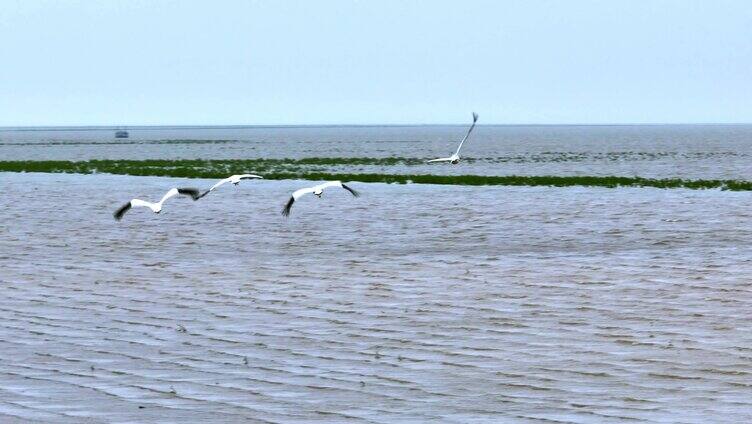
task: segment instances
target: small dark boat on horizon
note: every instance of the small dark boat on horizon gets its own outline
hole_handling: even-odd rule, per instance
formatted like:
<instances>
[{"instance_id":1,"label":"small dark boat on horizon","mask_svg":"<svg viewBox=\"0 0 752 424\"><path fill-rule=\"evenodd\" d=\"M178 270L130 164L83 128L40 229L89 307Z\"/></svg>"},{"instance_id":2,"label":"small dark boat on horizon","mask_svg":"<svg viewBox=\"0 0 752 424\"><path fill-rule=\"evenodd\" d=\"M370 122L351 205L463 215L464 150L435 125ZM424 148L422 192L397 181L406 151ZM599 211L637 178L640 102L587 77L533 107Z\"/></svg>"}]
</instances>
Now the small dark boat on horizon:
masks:
<instances>
[{"instance_id":1,"label":"small dark boat on horizon","mask_svg":"<svg viewBox=\"0 0 752 424\"><path fill-rule=\"evenodd\" d=\"M129 136L129 135L128 131L122 130L117 130L115 133L115 138L128 138Z\"/></svg>"}]
</instances>

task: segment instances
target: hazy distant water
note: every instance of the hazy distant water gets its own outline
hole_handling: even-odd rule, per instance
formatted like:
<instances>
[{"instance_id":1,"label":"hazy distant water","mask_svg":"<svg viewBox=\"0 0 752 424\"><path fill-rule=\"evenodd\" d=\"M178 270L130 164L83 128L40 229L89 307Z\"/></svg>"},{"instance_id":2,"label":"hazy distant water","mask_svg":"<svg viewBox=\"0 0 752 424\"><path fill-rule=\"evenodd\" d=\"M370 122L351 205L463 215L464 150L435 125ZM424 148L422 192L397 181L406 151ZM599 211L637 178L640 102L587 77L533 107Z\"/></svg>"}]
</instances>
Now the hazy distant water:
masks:
<instances>
[{"instance_id":1,"label":"hazy distant water","mask_svg":"<svg viewBox=\"0 0 752 424\"><path fill-rule=\"evenodd\" d=\"M16 417L20 422L351 422L578 422L750 422L752 418L752 285L752 216L748 192L635 189L394 185L352 183L364 196L354 200L344 191L301 200L286 221L278 213L288 194L303 182L270 181L225 188L198 202L174 198L160 215L135 209L119 224L110 217L115 206L135 195L155 199L173 184L209 185L212 181L101 175L0 174L0 286L0 422Z\"/></svg>"},{"instance_id":2,"label":"hazy distant water","mask_svg":"<svg viewBox=\"0 0 752 424\"><path fill-rule=\"evenodd\" d=\"M752 179L752 125L586 126L486 126L480 125L462 150L463 156L469 159L460 167L433 165L384 167L364 166L346 170L356 172L509 175L608 175L705 179ZM257 158L348 157L388 157L429 158L446 156L453 153L467 126L413 126L383 127L283 127L182 129L156 128L130 129L130 139L114 139L114 129L85 129L62 131L42 131L0 130L0 160L163 159L234 159Z\"/></svg>"}]
</instances>

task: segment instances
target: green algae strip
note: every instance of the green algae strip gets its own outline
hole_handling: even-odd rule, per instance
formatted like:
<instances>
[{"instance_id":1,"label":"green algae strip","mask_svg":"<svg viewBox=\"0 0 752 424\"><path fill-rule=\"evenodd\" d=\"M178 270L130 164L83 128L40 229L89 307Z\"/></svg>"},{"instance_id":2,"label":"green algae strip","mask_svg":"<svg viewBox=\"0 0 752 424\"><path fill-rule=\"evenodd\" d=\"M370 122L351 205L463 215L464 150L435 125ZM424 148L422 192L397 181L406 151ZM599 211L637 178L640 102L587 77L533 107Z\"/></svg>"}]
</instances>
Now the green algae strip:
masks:
<instances>
[{"instance_id":1,"label":"green algae strip","mask_svg":"<svg viewBox=\"0 0 752 424\"><path fill-rule=\"evenodd\" d=\"M223 160L101 160L79 161L0 161L0 172L32 172L89 174L102 173L141 176L157 176L191 178L223 178L232 174L250 172L262 173L266 179L275 180L289 179L354 181L359 182L438 184L451 185L553 186L558 187L583 186L590 187L646 187L663 188L718 189L738 191L752 191L752 181L736 180L710 180L656 179L636 177L601 176L509 176L406 174L356 173L332 173L304 169L311 165L359 165L357 161L365 158L310 158L303 159Z\"/></svg>"}]
</instances>

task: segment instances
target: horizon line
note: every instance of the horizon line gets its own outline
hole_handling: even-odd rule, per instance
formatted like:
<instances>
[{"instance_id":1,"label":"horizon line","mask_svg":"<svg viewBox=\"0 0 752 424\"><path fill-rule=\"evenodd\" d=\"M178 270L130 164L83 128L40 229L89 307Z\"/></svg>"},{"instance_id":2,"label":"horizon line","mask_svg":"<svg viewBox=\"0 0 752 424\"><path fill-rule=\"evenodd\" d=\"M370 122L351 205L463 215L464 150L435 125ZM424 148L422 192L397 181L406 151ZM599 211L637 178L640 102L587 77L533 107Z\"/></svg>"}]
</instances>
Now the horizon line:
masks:
<instances>
[{"instance_id":1,"label":"horizon line","mask_svg":"<svg viewBox=\"0 0 752 424\"><path fill-rule=\"evenodd\" d=\"M389 127L419 127L442 126L466 126L468 123L424 123L402 124L388 123L384 124L367 123L363 124L111 124L89 125L0 125L0 131L65 131L108 130L175 129L251 129L274 128L326 128ZM595 127L606 126L733 126L752 125L752 122L668 122L662 123L656 122L654 123L502 123L480 123L476 126L503 126L516 127L523 126L534 127L557 126L590 126Z\"/></svg>"}]
</instances>

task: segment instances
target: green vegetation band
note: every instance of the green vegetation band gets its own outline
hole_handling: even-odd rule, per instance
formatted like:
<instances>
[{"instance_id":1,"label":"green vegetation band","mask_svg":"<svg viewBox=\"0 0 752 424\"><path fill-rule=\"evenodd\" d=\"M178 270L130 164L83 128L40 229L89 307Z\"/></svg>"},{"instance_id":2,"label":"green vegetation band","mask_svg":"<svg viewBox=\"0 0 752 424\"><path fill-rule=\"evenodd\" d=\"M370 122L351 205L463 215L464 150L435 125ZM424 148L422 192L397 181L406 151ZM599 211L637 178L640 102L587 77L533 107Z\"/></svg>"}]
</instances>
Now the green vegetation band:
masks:
<instances>
[{"instance_id":1,"label":"green vegetation band","mask_svg":"<svg viewBox=\"0 0 752 424\"><path fill-rule=\"evenodd\" d=\"M311 165L333 164L340 165L353 165L368 158L343 159L341 163L339 158L308 158L310 159L212 160L102 160L78 161L0 161L0 171L11 172L77 173L81 174L102 173L142 176L157 176L191 178L223 178L234 173L257 172L262 173L266 179L276 180L289 179L358 181L363 182L469 185L546 186L641 187L705 189L715 188L738 191L752 191L752 181L734 180L696 180L606 176L508 176L405 174L348 173L331 173L305 168Z\"/></svg>"}]
</instances>

